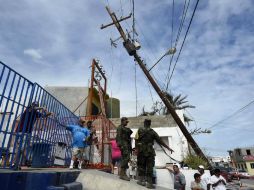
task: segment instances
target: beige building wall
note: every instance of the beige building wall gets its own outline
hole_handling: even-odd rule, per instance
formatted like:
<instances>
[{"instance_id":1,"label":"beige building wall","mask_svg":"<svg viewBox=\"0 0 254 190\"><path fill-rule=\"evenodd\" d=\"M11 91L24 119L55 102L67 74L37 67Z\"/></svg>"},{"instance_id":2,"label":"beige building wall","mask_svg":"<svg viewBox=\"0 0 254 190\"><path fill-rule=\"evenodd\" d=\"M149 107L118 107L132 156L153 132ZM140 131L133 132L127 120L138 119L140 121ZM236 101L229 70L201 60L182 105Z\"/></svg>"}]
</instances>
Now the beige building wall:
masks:
<instances>
[{"instance_id":1,"label":"beige building wall","mask_svg":"<svg viewBox=\"0 0 254 190\"><path fill-rule=\"evenodd\" d=\"M89 88L87 87L80 87L60 86L46 86L45 89L51 94L55 97L69 109L74 112L75 111L76 116L86 116ZM118 99L114 98L109 98L107 102L106 103L106 112L108 117L120 117L120 102ZM98 94L97 96L93 101L94 106L98 108L98 112L100 112L100 105L99 98ZM96 96L96 94L93 95Z\"/></svg>"},{"instance_id":2,"label":"beige building wall","mask_svg":"<svg viewBox=\"0 0 254 190\"><path fill-rule=\"evenodd\" d=\"M247 172L251 175L253 176L254 174L254 167L250 167L253 166L254 166L254 161L250 162L246 162L247 168Z\"/></svg>"}]
</instances>

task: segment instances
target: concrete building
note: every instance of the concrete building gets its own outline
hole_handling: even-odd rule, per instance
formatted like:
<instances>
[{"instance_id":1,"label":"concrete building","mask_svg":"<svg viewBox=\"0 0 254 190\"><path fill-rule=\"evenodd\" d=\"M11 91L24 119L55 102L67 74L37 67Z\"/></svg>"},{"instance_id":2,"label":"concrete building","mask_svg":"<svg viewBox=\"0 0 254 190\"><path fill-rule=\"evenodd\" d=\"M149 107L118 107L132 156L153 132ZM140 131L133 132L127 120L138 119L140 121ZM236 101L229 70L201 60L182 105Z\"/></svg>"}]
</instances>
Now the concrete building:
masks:
<instances>
[{"instance_id":1,"label":"concrete building","mask_svg":"<svg viewBox=\"0 0 254 190\"><path fill-rule=\"evenodd\" d=\"M74 112L77 116L86 116L88 98L89 88L87 87L73 87L61 86L63 87L57 86L46 86L45 89L51 94L55 97L69 109ZM108 118L119 118L120 116L120 102L118 99L111 97L107 97L106 100L106 113ZM92 101L92 115L96 115L100 113L101 109L99 97L98 93L94 88L94 97Z\"/></svg>"},{"instance_id":2,"label":"concrete building","mask_svg":"<svg viewBox=\"0 0 254 190\"><path fill-rule=\"evenodd\" d=\"M233 150L229 151L230 158L231 156L232 163L235 167L242 170L246 170L250 175L254 175L254 147L247 147L243 148L237 148L232 151Z\"/></svg>"},{"instance_id":3,"label":"concrete building","mask_svg":"<svg viewBox=\"0 0 254 190\"><path fill-rule=\"evenodd\" d=\"M212 162L212 163L214 166L229 167L229 165L231 161L230 156L211 156L207 158Z\"/></svg>"}]
</instances>

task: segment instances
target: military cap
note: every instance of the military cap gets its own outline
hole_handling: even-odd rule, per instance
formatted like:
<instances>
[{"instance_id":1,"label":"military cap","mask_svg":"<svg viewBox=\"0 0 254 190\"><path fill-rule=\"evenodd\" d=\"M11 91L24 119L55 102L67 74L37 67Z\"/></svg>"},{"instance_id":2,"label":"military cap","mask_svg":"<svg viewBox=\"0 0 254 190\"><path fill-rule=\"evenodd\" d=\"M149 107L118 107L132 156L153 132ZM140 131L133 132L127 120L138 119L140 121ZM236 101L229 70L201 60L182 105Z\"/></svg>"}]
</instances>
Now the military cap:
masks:
<instances>
[{"instance_id":1,"label":"military cap","mask_svg":"<svg viewBox=\"0 0 254 190\"><path fill-rule=\"evenodd\" d=\"M146 123L151 122L151 119L145 119L144 122Z\"/></svg>"},{"instance_id":2,"label":"military cap","mask_svg":"<svg viewBox=\"0 0 254 190\"><path fill-rule=\"evenodd\" d=\"M121 120L122 122L126 120L128 120L128 118L126 117L122 117Z\"/></svg>"}]
</instances>

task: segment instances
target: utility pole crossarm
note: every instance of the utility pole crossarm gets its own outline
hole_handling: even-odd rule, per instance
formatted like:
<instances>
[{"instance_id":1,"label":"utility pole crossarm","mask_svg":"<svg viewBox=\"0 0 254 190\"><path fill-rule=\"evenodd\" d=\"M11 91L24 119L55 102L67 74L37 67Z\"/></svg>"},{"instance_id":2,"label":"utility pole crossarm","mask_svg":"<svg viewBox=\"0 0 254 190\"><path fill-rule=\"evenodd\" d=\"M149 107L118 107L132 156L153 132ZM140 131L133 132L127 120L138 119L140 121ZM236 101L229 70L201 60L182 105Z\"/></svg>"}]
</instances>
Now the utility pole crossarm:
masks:
<instances>
[{"instance_id":1,"label":"utility pole crossarm","mask_svg":"<svg viewBox=\"0 0 254 190\"><path fill-rule=\"evenodd\" d=\"M119 22L122 20L118 20L114 12L113 14L107 5L106 8L106 9L111 18L113 22L113 23L109 25L111 25L115 24L115 25L118 30L124 41L127 41L127 38Z\"/></svg>"},{"instance_id":2,"label":"utility pole crossarm","mask_svg":"<svg viewBox=\"0 0 254 190\"><path fill-rule=\"evenodd\" d=\"M196 153L198 155L204 159L211 168L211 166L209 161L197 144L186 128L184 124L181 120L177 114L175 110L169 101L166 97L164 92L162 91L153 78L150 74L140 57L135 50L133 53L134 54L130 54L127 48L125 47L129 54L129 55L133 55L135 59L148 79L157 93L160 97L172 116L176 123L178 125L182 132L185 137L193 149ZM124 41L124 43L127 43L129 40L126 36L114 12L112 14L108 6L106 8L113 22L118 30Z\"/></svg>"},{"instance_id":3,"label":"utility pole crossarm","mask_svg":"<svg viewBox=\"0 0 254 190\"><path fill-rule=\"evenodd\" d=\"M117 20L117 22L120 22L126 20L132 17L131 16L132 16L132 13L131 12L129 16L122 18L121 19ZM106 25L103 25L101 26L101 29L107 28L109 26L116 24L114 22ZM114 13L111 13L109 12L110 15L111 17L111 14L114 14L115 17L116 17ZM109 10L110 11L110 10Z\"/></svg>"}]
</instances>

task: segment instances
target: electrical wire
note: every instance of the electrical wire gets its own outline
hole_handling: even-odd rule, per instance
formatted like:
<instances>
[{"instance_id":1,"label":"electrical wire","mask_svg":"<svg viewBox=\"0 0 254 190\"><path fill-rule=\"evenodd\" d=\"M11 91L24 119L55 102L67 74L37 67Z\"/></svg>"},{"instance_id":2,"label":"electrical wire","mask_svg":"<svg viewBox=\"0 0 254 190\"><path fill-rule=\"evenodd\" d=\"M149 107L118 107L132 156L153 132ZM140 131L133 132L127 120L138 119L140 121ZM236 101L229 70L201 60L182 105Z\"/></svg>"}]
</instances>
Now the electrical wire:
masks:
<instances>
[{"instance_id":1,"label":"electrical wire","mask_svg":"<svg viewBox=\"0 0 254 190\"><path fill-rule=\"evenodd\" d=\"M137 109L138 99L137 86L137 71L136 67L137 65L135 61L134 60L135 66L135 91L136 105L136 118L137 116Z\"/></svg>"},{"instance_id":2,"label":"electrical wire","mask_svg":"<svg viewBox=\"0 0 254 190\"><path fill-rule=\"evenodd\" d=\"M191 19L188 26L187 30L185 34L184 39L181 46L180 50L177 57L172 71L166 86L166 90L167 90L172 77L177 63L181 54L182 50L183 47L187 36L192 22L196 11L197 7L199 3L199 0L197 0L196 3L194 10L192 14Z\"/></svg>"},{"instance_id":3,"label":"electrical wire","mask_svg":"<svg viewBox=\"0 0 254 190\"><path fill-rule=\"evenodd\" d=\"M187 0L185 0L185 1L182 13L180 24L178 30L176 39L174 47L176 48L178 44L178 42L183 26L187 13L189 6L190 0L188 2L187 7L186 4ZM168 71L166 75L166 80L167 82L170 73L172 62L175 54L172 54L170 59L170 63L168 69ZM173 47L172 43L171 46L172 47ZM173 34L172 35L173 37Z\"/></svg>"},{"instance_id":4,"label":"electrical wire","mask_svg":"<svg viewBox=\"0 0 254 190\"><path fill-rule=\"evenodd\" d=\"M215 127L229 119L245 110L245 109L254 103L254 100L253 100L246 105L242 107L236 111L232 114L221 120L217 122L207 129L210 129L215 128Z\"/></svg>"},{"instance_id":5,"label":"electrical wire","mask_svg":"<svg viewBox=\"0 0 254 190\"><path fill-rule=\"evenodd\" d=\"M132 35L133 33L132 38L133 43L135 39L135 5L134 0L132 0L132 19L133 17L132 24ZM136 118L137 116L137 109L138 99L137 84L137 65L134 59L135 69L135 92L136 106L135 105L136 111Z\"/></svg>"},{"instance_id":6,"label":"electrical wire","mask_svg":"<svg viewBox=\"0 0 254 190\"><path fill-rule=\"evenodd\" d=\"M184 21L185 21L188 9L189 8L190 0L188 2L187 7L186 4L187 0L185 0L183 11L182 17L181 20L178 31L175 43L175 48L177 46L181 32L183 27Z\"/></svg>"},{"instance_id":7,"label":"electrical wire","mask_svg":"<svg viewBox=\"0 0 254 190\"><path fill-rule=\"evenodd\" d=\"M153 104L155 103L154 100L151 89L150 84L150 82L147 78L147 82L149 89L150 94Z\"/></svg>"},{"instance_id":8,"label":"electrical wire","mask_svg":"<svg viewBox=\"0 0 254 190\"><path fill-rule=\"evenodd\" d=\"M154 53L152 52L155 52L155 49L153 48L152 47L147 39L147 38L140 26L137 20L135 20L135 22L137 25L141 34L142 35L145 42L148 47L151 51L150 51L155 61L157 59ZM166 77L166 75L161 69L160 74L157 78L159 78L160 81L165 81L159 76L162 75L163 75L162 77L164 78L164 74ZM149 59L150 62L152 62L150 57L148 53L145 52L147 59Z\"/></svg>"},{"instance_id":9,"label":"electrical wire","mask_svg":"<svg viewBox=\"0 0 254 190\"><path fill-rule=\"evenodd\" d=\"M120 0L120 6L121 14L121 18L124 14L123 9L122 0Z\"/></svg>"},{"instance_id":10,"label":"electrical wire","mask_svg":"<svg viewBox=\"0 0 254 190\"><path fill-rule=\"evenodd\" d=\"M139 26L139 22L140 21L136 20L137 27L138 27L141 34L144 38L144 40L147 46L152 50L151 53L156 61L156 59L157 59L154 53L152 53L156 51L154 50L156 49L152 48L154 46L151 46L148 40L148 39L144 33L140 25Z\"/></svg>"},{"instance_id":11,"label":"electrical wire","mask_svg":"<svg viewBox=\"0 0 254 190\"><path fill-rule=\"evenodd\" d=\"M133 21L132 28L132 33L133 35L132 40L134 43L135 37L135 5L134 0L132 0L132 16L133 20L131 21Z\"/></svg>"},{"instance_id":12,"label":"electrical wire","mask_svg":"<svg viewBox=\"0 0 254 190\"><path fill-rule=\"evenodd\" d=\"M174 0L173 0L172 9L172 15L171 28L172 28L171 35L171 48L173 48L173 41L174 27Z\"/></svg>"}]
</instances>

